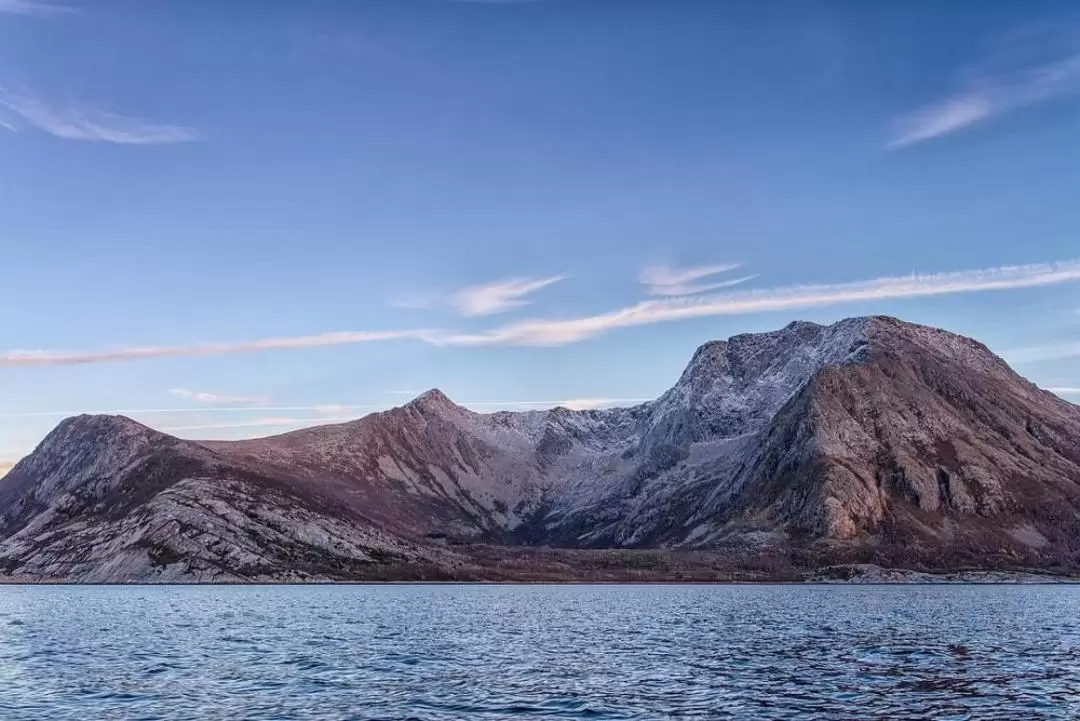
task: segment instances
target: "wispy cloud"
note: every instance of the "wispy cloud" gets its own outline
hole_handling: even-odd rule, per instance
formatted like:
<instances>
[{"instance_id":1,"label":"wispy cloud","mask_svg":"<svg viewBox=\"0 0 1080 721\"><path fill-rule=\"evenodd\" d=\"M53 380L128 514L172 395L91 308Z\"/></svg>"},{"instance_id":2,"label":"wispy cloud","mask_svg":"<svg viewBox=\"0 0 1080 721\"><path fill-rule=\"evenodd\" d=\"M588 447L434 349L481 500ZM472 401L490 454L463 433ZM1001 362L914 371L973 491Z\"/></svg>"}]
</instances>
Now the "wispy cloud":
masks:
<instances>
[{"instance_id":1,"label":"wispy cloud","mask_svg":"<svg viewBox=\"0 0 1080 721\"><path fill-rule=\"evenodd\" d=\"M1005 112L1080 92L1080 49L1072 37L1063 46L1054 43L1043 33L1023 36L1010 47L1002 59L992 58L980 67L969 69L952 95L902 116L894 121L892 136L886 147L891 150L908 146L952 133Z\"/></svg>"},{"instance_id":2,"label":"wispy cloud","mask_svg":"<svg viewBox=\"0 0 1080 721\"><path fill-rule=\"evenodd\" d=\"M1043 286L1080 280L1080 261L1058 262L931 274L916 274L837 284L805 285L643 302L603 314L560 320L533 320L507 325L489 332L448 337L444 342L460 345L507 345L552 346L579 342L619 328L713 316L755 313L854 302Z\"/></svg>"},{"instance_id":3,"label":"wispy cloud","mask_svg":"<svg viewBox=\"0 0 1080 721\"><path fill-rule=\"evenodd\" d=\"M51 15L75 12L75 8L38 2L34 0L0 0L0 13L5 13L21 15Z\"/></svg>"},{"instance_id":4,"label":"wispy cloud","mask_svg":"<svg viewBox=\"0 0 1080 721\"><path fill-rule=\"evenodd\" d=\"M26 93L19 93L0 87L0 107L7 109L16 120L10 118L3 122L6 128L19 130L22 123L57 137L72 140L141 145L184 142L202 139L200 134L192 128L153 122L83 105L60 108L50 106L39 99Z\"/></svg>"},{"instance_id":5,"label":"wispy cloud","mask_svg":"<svg viewBox=\"0 0 1080 721\"><path fill-rule=\"evenodd\" d=\"M890 149L899 148L934 138L959 130L988 117L999 110L991 101L978 95L960 95L922 109L896 122L896 134L886 147Z\"/></svg>"},{"instance_id":6,"label":"wispy cloud","mask_svg":"<svg viewBox=\"0 0 1080 721\"><path fill-rule=\"evenodd\" d=\"M735 263L678 268L665 265L653 265L644 269L640 277L641 283L645 285L648 295L670 297L692 295L736 285L758 277L753 275L720 281L703 283L695 282L739 268L741 264Z\"/></svg>"},{"instance_id":7,"label":"wispy cloud","mask_svg":"<svg viewBox=\"0 0 1080 721\"><path fill-rule=\"evenodd\" d=\"M504 312L528 305L532 302L527 296L568 277L564 275L557 275L538 279L520 278L506 279L467 287L457 291L448 293L423 293L400 296L391 302L397 307L416 309L432 309L440 307L448 307L467 317L486 316Z\"/></svg>"},{"instance_id":8,"label":"wispy cloud","mask_svg":"<svg viewBox=\"0 0 1080 721\"><path fill-rule=\"evenodd\" d=\"M205 404L228 405L264 405L270 402L269 396L262 395L256 396L244 396L226 395L202 391L196 391L180 388L172 388L167 391L172 395Z\"/></svg>"},{"instance_id":9,"label":"wispy cloud","mask_svg":"<svg viewBox=\"0 0 1080 721\"><path fill-rule=\"evenodd\" d=\"M577 343L616 329L712 316L747 314L857 302L1045 286L1080 280L1080 259L1064 262L1010 266L953 272L886 277L845 283L784 286L765 289L649 300L601 314L562 319L532 319L476 333L458 333L445 330L349 331L228 343L214 343L167 347L137 347L98 351L14 350L0 353L0 367L84 364L165 357L204 356L294 348L302 348L412 339L438 346L474 346L495 345L550 346ZM1052 348L1053 358L1080 354L1080 343Z\"/></svg>"},{"instance_id":10,"label":"wispy cloud","mask_svg":"<svg viewBox=\"0 0 1080 721\"><path fill-rule=\"evenodd\" d=\"M399 296L392 300L392 305L402 308L419 309L431 309L441 307L449 307L466 317L486 316L504 312L528 305L533 302L526 297L553 284L566 279L568 275L556 275L537 279L523 278L511 278L467 287L451 293L424 293Z\"/></svg>"},{"instance_id":11,"label":"wispy cloud","mask_svg":"<svg viewBox=\"0 0 1080 721\"><path fill-rule=\"evenodd\" d=\"M1080 395L1080 387L1049 387L1044 390L1060 395Z\"/></svg>"},{"instance_id":12,"label":"wispy cloud","mask_svg":"<svg viewBox=\"0 0 1080 721\"><path fill-rule=\"evenodd\" d=\"M567 278L566 274L537 279L515 278L469 287L455 293L450 299L453 306L464 316L485 316L505 312L531 303L526 296Z\"/></svg>"},{"instance_id":13,"label":"wispy cloud","mask_svg":"<svg viewBox=\"0 0 1080 721\"><path fill-rule=\"evenodd\" d=\"M99 351L73 351L17 350L0 352L0 367L15 366L70 365L167 357L206 356L282 349L305 348L408 339L418 339L438 344L439 331L423 330L402 331L343 331L304 336L282 337L231 343L211 343L183 346L161 347L133 347Z\"/></svg>"}]
</instances>

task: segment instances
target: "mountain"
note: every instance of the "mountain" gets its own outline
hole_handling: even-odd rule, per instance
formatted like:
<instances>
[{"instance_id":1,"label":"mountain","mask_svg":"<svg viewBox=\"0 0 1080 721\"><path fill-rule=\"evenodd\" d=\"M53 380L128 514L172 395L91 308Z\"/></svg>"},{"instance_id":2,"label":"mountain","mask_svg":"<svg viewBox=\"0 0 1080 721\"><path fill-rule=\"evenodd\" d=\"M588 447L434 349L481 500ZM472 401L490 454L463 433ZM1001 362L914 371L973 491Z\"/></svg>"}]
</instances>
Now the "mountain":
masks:
<instances>
[{"instance_id":1,"label":"mountain","mask_svg":"<svg viewBox=\"0 0 1080 721\"><path fill-rule=\"evenodd\" d=\"M118 416L81 416L65 420L0 482L0 565L11 577L84 581L155 580L209 581L408 578L790 578L835 564L873 564L926 571L962 569L1075 569L1080 563L1080 409L1027 382L981 344L962 336L885 317L851 318L829 326L797 321L776 332L740 335L700 346L676 384L655 401L624 409L473 413L432 389L404 406L349 422L236 443L182 441Z\"/></svg>"},{"instance_id":2,"label":"mountain","mask_svg":"<svg viewBox=\"0 0 1080 721\"><path fill-rule=\"evenodd\" d=\"M77 581L152 580L239 581L273 570L273 576L280 579L360 576L374 563L426 564L436 561L441 554L389 534L334 505L329 493L252 471L197 443L176 439L120 416L81 416L64 420L30 456L18 463L0 483L0 563L7 572L23 577Z\"/></svg>"}]
</instances>

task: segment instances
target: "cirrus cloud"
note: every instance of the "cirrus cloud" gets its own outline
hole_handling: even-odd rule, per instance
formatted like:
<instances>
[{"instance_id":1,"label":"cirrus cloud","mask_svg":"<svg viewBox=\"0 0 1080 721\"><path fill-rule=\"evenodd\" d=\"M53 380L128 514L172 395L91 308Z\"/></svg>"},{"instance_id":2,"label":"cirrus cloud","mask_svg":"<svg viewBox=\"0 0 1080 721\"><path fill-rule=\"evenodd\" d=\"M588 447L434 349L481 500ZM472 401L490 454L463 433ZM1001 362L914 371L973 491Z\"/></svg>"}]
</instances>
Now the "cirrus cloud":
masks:
<instances>
[{"instance_id":1,"label":"cirrus cloud","mask_svg":"<svg viewBox=\"0 0 1080 721\"><path fill-rule=\"evenodd\" d=\"M194 129L182 126L158 123L124 115L82 104L61 108L52 106L28 93L16 92L0 86L0 106L8 111L10 117L2 123L6 129L16 131L28 126L60 138L72 140L138 145L161 144L185 142L201 139L201 135Z\"/></svg>"},{"instance_id":2,"label":"cirrus cloud","mask_svg":"<svg viewBox=\"0 0 1080 721\"><path fill-rule=\"evenodd\" d=\"M845 283L790 286L710 295L646 301L606 313L566 319L524 321L481 333L449 337L445 342L458 345L501 345L556 346L579 342L619 328L713 316L757 313L856 302L1032 287L1080 281L1080 260L1068 262L1009 266L976 270L888 277Z\"/></svg>"},{"instance_id":3,"label":"cirrus cloud","mask_svg":"<svg viewBox=\"0 0 1080 721\"><path fill-rule=\"evenodd\" d=\"M6 13L20 15L37 15L41 16L76 12L75 8L39 2L35 0L0 0L0 13Z\"/></svg>"},{"instance_id":4,"label":"cirrus cloud","mask_svg":"<svg viewBox=\"0 0 1080 721\"><path fill-rule=\"evenodd\" d=\"M332 332L303 336L282 337L227 343L207 343L184 346L168 346L132 347L98 351L15 350L0 353L0 367L10 366L70 365L167 357L206 356L242 353L282 349L308 348L407 339L418 339L436 343L438 339L437 331L425 330L404 331L352 331Z\"/></svg>"},{"instance_id":5,"label":"cirrus cloud","mask_svg":"<svg viewBox=\"0 0 1080 721\"><path fill-rule=\"evenodd\" d=\"M1017 36L1000 51L1001 57L989 58L978 67L967 69L957 91L949 96L894 119L892 136L886 145L886 149L899 149L956 132L1000 114L1080 92L1080 50L1074 36L1066 36L1061 43L1060 28L1049 32L1029 33Z\"/></svg>"},{"instance_id":6,"label":"cirrus cloud","mask_svg":"<svg viewBox=\"0 0 1080 721\"><path fill-rule=\"evenodd\" d=\"M963 271L879 277L875 279L842 283L797 285L645 301L604 313L570 318L527 320L473 333L462 333L441 329L390 331L347 331L227 343L212 343L166 347L134 347L97 351L14 350L0 353L0 367L63 365L121 361L165 357L200 356L402 340L417 340L438 346L483 346L487 345L554 346L580 342L617 329L713 316L748 314L860 302L1038 287L1080 281L1080 259L1062 262L997 267ZM1053 353L1058 357L1080 353L1080 345L1043 349L1040 354Z\"/></svg>"},{"instance_id":7,"label":"cirrus cloud","mask_svg":"<svg viewBox=\"0 0 1080 721\"><path fill-rule=\"evenodd\" d=\"M537 279L525 278L512 278L469 286L454 292L445 294L432 293L405 295L393 300L392 305L403 308L420 309L431 309L443 306L451 307L464 317L476 317L502 313L528 305L533 301L526 297L557 282L567 279L568 275L556 275Z\"/></svg>"},{"instance_id":8,"label":"cirrus cloud","mask_svg":"<svg viewBox=\"0 0 1080 721\"><path fill-rule=\"evenodd\" d=\"M463 316L482 316L505 312L531 303L526 296L567 278L566 274L537 279L516 278L468 287L454 294L451 298L451 302Z\"/></svg>"},{"instance_id":9,"label":"cirrus cloud","mask_svg":"<svg viewBox=\"0 0 1080 721\"><path fill-rule=\"evenodd\" d=\"M649 295L666 297L692 295L740 284L758 276L754 275L725 280L702 283L696 282L704 279L739 268L741 264L733 263L680 268L663 265L653 265L645 268L640 277L641 283L645 285Z\"/></svg>"}]
</instances>

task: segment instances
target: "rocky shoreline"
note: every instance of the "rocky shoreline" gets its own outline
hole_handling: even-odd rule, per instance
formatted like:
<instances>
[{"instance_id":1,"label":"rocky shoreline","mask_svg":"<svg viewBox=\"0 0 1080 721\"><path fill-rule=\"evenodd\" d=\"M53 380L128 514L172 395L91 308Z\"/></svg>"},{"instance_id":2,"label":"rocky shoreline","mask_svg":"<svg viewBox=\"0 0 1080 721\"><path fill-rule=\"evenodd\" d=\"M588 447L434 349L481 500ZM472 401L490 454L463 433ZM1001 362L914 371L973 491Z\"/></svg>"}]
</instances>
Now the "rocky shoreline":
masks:
<instances>
[{"instance_id":1,"label":"rocky shoreline","mask_svg":"<svg viewBox=\"0 0 1080 721\"><path fill-rule=\"evenodd\" d=\"M172 573L105 580L73 581L56 576L0 575L0 585L326 585L389 584L514 584L523 585L566 584L600 584L623 585L648 584L782 585L803 584L830 585L1000 585L1079 584L1080 575L1036 569L1012 569L1008 570L968 569L933 571L883 567L871 564L838 564L811 570L764 571L759 569L723 567L707 558L678 559L651 551L629 552L639 558L612 559L610 552L573 551L575 559L558 561L552 558L495 564L489 556L486 562L463 564L452 571L437 566L393 567L371 568L368 573L351 578L317 576L299 573L245 577L227 574L210 577L200 574Z\"/></svg>"},{"instance_id":2,"label":"rocky shoreline","mask_svg":"<svg viewBox=\"0 0 1080 721\"><path fill-rule=\"evenodd\" d=\"M988 584L1067 584L1080 583L1080 576L1048 573L1035 571L1014 571L969 569L943 572L929 572L906 569L884 568L870 564L855 564L827 567L807 575L806 582L825 584L967 584L971 585Z\"/></svg>"}]
</instances>

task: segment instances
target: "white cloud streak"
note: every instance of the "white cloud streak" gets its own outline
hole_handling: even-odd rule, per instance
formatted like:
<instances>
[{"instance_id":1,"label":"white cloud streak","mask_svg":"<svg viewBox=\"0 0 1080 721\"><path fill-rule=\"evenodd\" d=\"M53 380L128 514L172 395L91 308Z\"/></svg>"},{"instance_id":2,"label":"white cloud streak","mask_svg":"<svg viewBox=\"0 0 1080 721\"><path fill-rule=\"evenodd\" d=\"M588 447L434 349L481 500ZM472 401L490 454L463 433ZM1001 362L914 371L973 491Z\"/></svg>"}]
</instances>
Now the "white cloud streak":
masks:
<instances>
[{"instance_id":1,"label":"white cloud streak","mask_svg":"<svg viewBox=\"0 0 1080 721\"><path fill-rule=\"evenodd\" d=\"M401 308L412 309L433 309L443 306L451 308L464 317L486 316L505 312L528 305L532 302L527 296L553 284L566 279L568 275L556 275L537 279L523 278L511 278L467 287L451 293L420 293L399 296L391 301L391 305Z\"/></svg>"},{"instance_id":2,"label":"white cloud streak","mask_svg":"<svg viewBox=\"0 0 1080 721\"><path fill-rule=\"evenodd\" d=\"M34 15L39 16L43 16L75 12L74 8L38 2L31 0L0 0L0 13L4 13L29 16Z\"/></svg>"},{"instance_id":3,"label":"white cloud streak","mask_svg":"<svg viewBox=\"0 0 1080 721\"><path fill-rule=\"evenodd\" d=\"M791 286L693 297L646 301L607 313L563 320L533 320L512 324L484 333L449 337L445 342L457 345L499 345L554 346L579 342L619 328L713 316L767 312L854 302L1043 286L1080 280L1080 260L1056 263L1009 266L978 270L890 277L847 283Z\"/></svg>"},{"instance_id":4,"label":"white cloud streak","mask_svg":"<svg viewBox=\"0 0 1080 721\"><path fill-rule=\"evenodd\" d=\"M172 395L205 404L230 405L264 405L270 402L269 396L262 395L256 396L239 396L225 395L202 391L196 391L180 388L172 388L167 391Z\"/></svg>"},{"instance_id":5,"label":"white cloud streak","mask_svg":"<svg viewBox=\"0 0 1080 721\"><path fill-rule=\"evenodd\" d=\"M566 274L537 279L513 278L465 288L453 294L449 299L450 304L463 316L485 316L504 312L527 305L532 302L525 297L566 278Z\"/></svg>"},{"instance_id":6,"label":"white cloud streak","mask_svg":"<svg viewBox=\"0 0 1080 721\"><path fill-rule=\"evenodd\" d=\"M758 276L752 275L721 281L702 283L694 282L739 268L741 264L736 263L680 268L663 265L654 265L646 268L641 272L640 280L649 295L668 297L692 295L740 284Z\"/></svg>"},{"instance_id":7,"label":"white cloud streak","mask_svg":"<svg viewBox=\"0 0 1080 721\"><path fill-rule=\"evenodd\" d=\"M0 352L0 367L21 366L69 365L170 357L207 356L272 350L319 347L409 339L416 339L438 344L439 340L438 331L424 330L403 331L351 331L333 332L304 336L282 337L231 343L209 343L186 346L160 347L135 347L98 351L71 351L17 350Z\"/></svg>"},{"instance_id":8,"label":"white cloud streak","mask_svg":"<svg viewBox=\"0 0 1080 721\"><path fill-rule=\"evenodd\" d=\"M986 98L975 95L960 95L919 110L896 122L896 135L887 145L887 149L896 149L928 140L959 130L988 117L997 111L992 103Z\"/></svg>"},{"instance_id":9,"label":"white cloud streak","mask_svg":"<svg viewBox=\"0 0 1080 721\"><path fill-rule=\"evenodd\" d=\"M1043 389L1058 395L1080 395L1080 387L1050 387Z\"/></svg>"},{"instance_id":10,"label":"white cloud streak","mask_svg":"<svg viewBox=\"0 0 1080 721\"><path fill-rule=\"evenodd\" d=\"M960 89L953 95L904 115L894 121L892 137L886 145L886 149L898 149L953 133L1002 113L1080 92L1080 51L1073 42L1068 50L1042 62L1030 62L1002 71L970 70ZM1030 48L1025 45L1019 54L1030 56ZM1030 38L1025 43L1034 45ZM1039 38L1046 45L1046 38Z\"/></svg>"},{"instance_id":11,"label":"white cloud streak","mask_svg":"<svg viewBox=\"0 0 1080 721\"><path fill-rule=\"evenodd\" d=\"M192 128L156 123L87 106L62 108L55 108L28 94L13 92L0 86L0 105L27 125L57 137L70 140L140 145L175 143L201 140L200 134ZM4 124L9 129L20 127L9 118Z\"/></svg>"},{"instance_id":12,"label":"white cloud streak","mask_svg":"<svg viewBox=\"0 0 1080 721\"><path fill-rule=\"evenodd\" d=\"M14 350L0 353L0 367L64 365L121 361L165 357L202 356L412 339L438 346L483 346L488 345L555 346L580 342L616 329L713 316L746 314L789 310L837 304L1045 286L1080 280L1080 260L1012 266L963 271L888 277L845 283L787 286L765 289L645 301L606 313L566 319L533 319L477 333L458 333L441 330L381 331L370 332L350 331L229 343L217 343L168 347L138 347L99 351ZM1080 343L1051 349L1054 358L1080 354Z\"/></svg>"}]
</instances>

